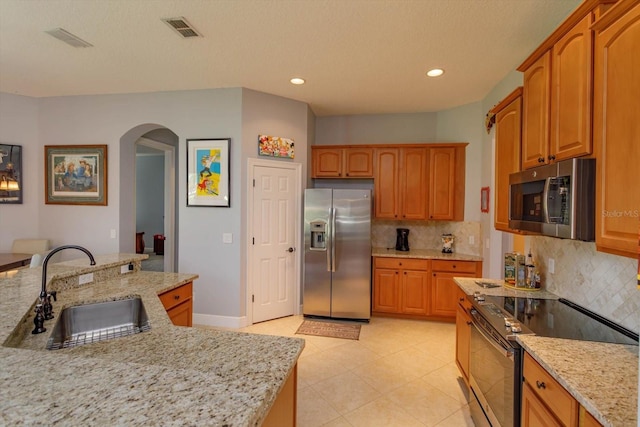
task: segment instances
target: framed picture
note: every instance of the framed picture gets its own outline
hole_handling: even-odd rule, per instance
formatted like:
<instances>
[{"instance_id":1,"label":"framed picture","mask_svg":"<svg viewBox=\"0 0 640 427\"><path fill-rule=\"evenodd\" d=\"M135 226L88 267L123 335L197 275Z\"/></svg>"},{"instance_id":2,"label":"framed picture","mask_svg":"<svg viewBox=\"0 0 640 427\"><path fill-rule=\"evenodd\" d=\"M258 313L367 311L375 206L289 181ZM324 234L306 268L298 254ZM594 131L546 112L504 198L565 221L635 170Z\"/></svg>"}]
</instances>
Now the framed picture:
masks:
<instances>
[{"instance_id":1,"label":"framed picture","mask_svg":"<svg viewBox=\"0 0 640 427\"><path fill-rule=\"evenodd\" d=\"M199 206L230 207L230 197L229 193L230 183L230 139L187 139L187 206Z\"/></svg>"},{"instance_id":2,"label":"framed picture","mask_svg":"<svg viewBox=\"0 0 640 427\"><path fill-rule=\"evenodd\" d=\"M22 166L22 147L19 145L12 145L0 144L0 204L21 204L23 199Z\"/></svg>"},{"instance_id":3,"label":"framed picture","mask_svg":"<svg viewBox=\"0 0 640 427\"><path fill-rule=\"evenodd\" d=\"M50 146L44 146L45 154L45 204L85 205L96 205L107 206L107 145L62 145Z\"/></svg>"},{"instance_id":4,"label":"framed picture","mask_svg":"<svg viewBox=\"0 0 640 427\"><path fill-rule=\"evenodd\" d=\"M481 212L486 213L490 212L489 211L489 197L490 187L482 187L481 190Z\"/></svg>"},{"instance_id":5,"label":"framed picture","mask_svg":"<svg viewBox=\"0 0 640 427\"><path fill-rule=\"evenodd\" d=\"M260 156L281 157L294 159L294 141L291 139L265 135L258 135L258 153Z\"/></svg>"}]
</instances>

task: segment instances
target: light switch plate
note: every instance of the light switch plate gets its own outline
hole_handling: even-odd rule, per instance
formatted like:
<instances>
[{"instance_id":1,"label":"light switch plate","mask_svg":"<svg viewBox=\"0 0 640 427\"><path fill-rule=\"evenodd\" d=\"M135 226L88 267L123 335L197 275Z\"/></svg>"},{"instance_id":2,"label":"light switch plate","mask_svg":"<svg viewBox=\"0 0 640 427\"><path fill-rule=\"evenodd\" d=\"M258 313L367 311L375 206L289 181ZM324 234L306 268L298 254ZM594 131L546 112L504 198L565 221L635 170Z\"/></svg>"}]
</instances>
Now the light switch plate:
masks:
<instances>
[{"instance_id":1,"label":"light switch plate","mask_svg":"<svg viewBox=\"0 0 640 427\"><path fill-rule=\"evenodd\" d=\"M550 274L554 274L555 272L555 261L553 258L549 258L548 261L548 271Z\"/></svg>"},{"instance_id":2,"label":"light switch plate","mask_svg":"<svg viewBox=\"0 0 640 427\"><path fill-rule=\"evenodd\" d=\"M468 239L470 245L474 245L475 243L475 237L472 235L470 235Z\"/></svg>"},{"instance_id":3,"label":"light switch plate","mask_svg":"<svg viewBox=\"0 0 640 427\"><path fill-rule=\"evenodd\" d=\"M231 244L233 242L232 233L223 233L222 235L222 239L223 243L227 244Z\"/></svg>"}]
</instances>

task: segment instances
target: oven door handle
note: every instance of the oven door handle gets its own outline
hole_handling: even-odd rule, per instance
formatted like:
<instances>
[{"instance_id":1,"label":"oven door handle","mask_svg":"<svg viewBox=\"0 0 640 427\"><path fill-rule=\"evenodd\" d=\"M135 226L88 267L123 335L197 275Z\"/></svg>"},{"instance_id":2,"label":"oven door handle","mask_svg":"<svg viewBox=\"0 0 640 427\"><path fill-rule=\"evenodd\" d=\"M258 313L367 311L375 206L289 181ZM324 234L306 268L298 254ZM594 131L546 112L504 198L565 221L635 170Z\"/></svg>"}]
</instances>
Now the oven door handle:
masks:
<instances>
[{"instance_id":1,"label":"oven door handle","mask_svg":"<svg viewBox=\"0 0 640 427\"><path fill-rule=\"evenodd\" d=\"M513 361L514 359L514 350L505 348L501 345L492 337L488 335L478 323L477 323L474 318L473 325L483 337L487 341L498 351L505 357ZM472 310L472 317L475 317L474 312L476 310Z\"/></svg>"}]
</instances>

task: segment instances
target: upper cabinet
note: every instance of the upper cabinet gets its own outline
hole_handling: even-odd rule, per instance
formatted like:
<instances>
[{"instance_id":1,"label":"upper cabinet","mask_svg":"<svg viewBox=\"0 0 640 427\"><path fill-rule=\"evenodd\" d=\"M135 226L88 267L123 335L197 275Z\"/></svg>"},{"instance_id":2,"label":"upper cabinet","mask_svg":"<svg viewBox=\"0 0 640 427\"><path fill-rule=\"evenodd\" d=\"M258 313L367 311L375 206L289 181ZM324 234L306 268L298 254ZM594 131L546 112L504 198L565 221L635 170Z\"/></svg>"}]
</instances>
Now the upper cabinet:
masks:
<instances>
[{"instance_id":1,"label":"upper cabinet","mask_svg":"<svg viewBox=\"0 0 640 427\"><path fill-rule=\"evenodd\" d=\"M522 143L522 170L548 163L549 143L549 111L550 79L551 72L550 67L550 52L546 52L536 61L524 71L523 84L523 120Z\"/></svg>"},{"instance_id":2,"label":"upper cabinet","mask_svg":"<svg viewBox=\"0 0 640 427\"><path fill-rule=\"evenodd\" d=\"M420 220L441 220L462 221L464 217L465 144L422 144L424 145L382 146L375 148L375 172L374 176L375 200L375 217L379 219Z\"/></svg>"},{"instance_id":3,"label":"upper cabinet","mask_svg":"<svg viewBox=\"0 0 640 427\"><path fill-rule=\"evenodd\" d=\"M373 149L368 147L322 147L312 146L312 178L373 178Z\"/></svg>"},{"instance_id":4,"label":"upper cabinet","mask_svg":"<svg viewBox=\"0 0 640 427\"><path fill-rule=\"evenodd\" d=\"M594 19L602 14L611 4L613 0L585 0L572 15L567 18L525 61L517 70L524 72L523 81L522 170L561 160L592 154L592 100L591 96L593 88L593 33L590 27Z\"/></svg>"},{"instance_id":5,"label":"upper cabinet","mask_svg":"<svg viewBox=\"0 0 640 427\"><path fill-rule=\"evenodd\" d=\"M640 79L638 75L640 68L640 2L622 0L594 24L595 37L594 84L594 125L593 130L596 159L596 246L598 250L631 257L637 257L640 193L637 188L640 151L637 140L640 135Z\"/></svg>"},{"instance_id":6,"label":"upper cabinet","mask_svg":"<svg viewBox=\"0 0 640 427\"><path fill-rule=\"evenodd\" d=\"M522 120L522 94L523 88L519 87L491 110L495 115L495 188L494 225L497 230L510 231L509 226L509 175L520 171L521 124Z\"/></svg>"}]
</instances>

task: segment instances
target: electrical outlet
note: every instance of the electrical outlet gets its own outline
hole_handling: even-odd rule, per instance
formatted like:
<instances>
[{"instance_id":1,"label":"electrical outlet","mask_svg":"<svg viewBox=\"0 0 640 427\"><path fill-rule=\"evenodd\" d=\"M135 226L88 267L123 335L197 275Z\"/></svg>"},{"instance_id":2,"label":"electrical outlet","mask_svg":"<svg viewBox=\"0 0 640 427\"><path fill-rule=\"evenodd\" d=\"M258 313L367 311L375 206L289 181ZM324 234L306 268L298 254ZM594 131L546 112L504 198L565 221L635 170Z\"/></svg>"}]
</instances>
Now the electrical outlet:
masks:
<instances>
[{"instance_id":1,"label":"electrical outlet","mask_svg":"<svg viewBox=\"0 0 640 427\"><path fill-rule=\"evenodd\" d=\"M93 273L89 273L81 275L78 277L79 283L81 285L93 282Z\"/></svg>"},{"instance_id":2,"label":"electrical outlet","mask_svg":"<svg viewBox=\"0 0 640 427\"><path fill-rule=\"evenodd\" d=\"M223 243L228 244L232 243L233 242L232 233L223 233L222 235L222 239Z\"/></svg>"},{"instance_id":3,"label":"electrical outlet","mask_svg":"<svg viewBox=\"0 0 640 427\"><path fill-rule=\"evenodd\" d=\"M131 272L132 269L129 268L130 264L126 265L122 265L121 268L121 274L125 274Z\"/></svg>"},{"instance_id":4,"label":"electrical outlet","mask_svg":"<svg viewBox=\"0 0 640 427\"><path fill-rule=\"evenodd\" d=\"M469 243L469 245L474 245L475 243L475 237L472 235L470 235L468 239Z\"/></svg>"},{"instance_id":5,"label":"electrical outlet","mask_svg":"<svg viewBox=\"0 0 640 427\"><path fill-rule=\"evenodd\" d=\"M111 229L110 232L110 237L111 239L115 239L117 236L116 229Z\"/></svg>"},{"instance_id":6,"label":"electrical outlet","mask_svg":"<svg viewBox=\"0 0 640 427\"><path fill-rule=\"evenodd\" d=\"M555 261L553 258L549 258L548 261L548 267L547 269L550 274L554 274L555 270Z\"/></svg>"}]
</instances>

